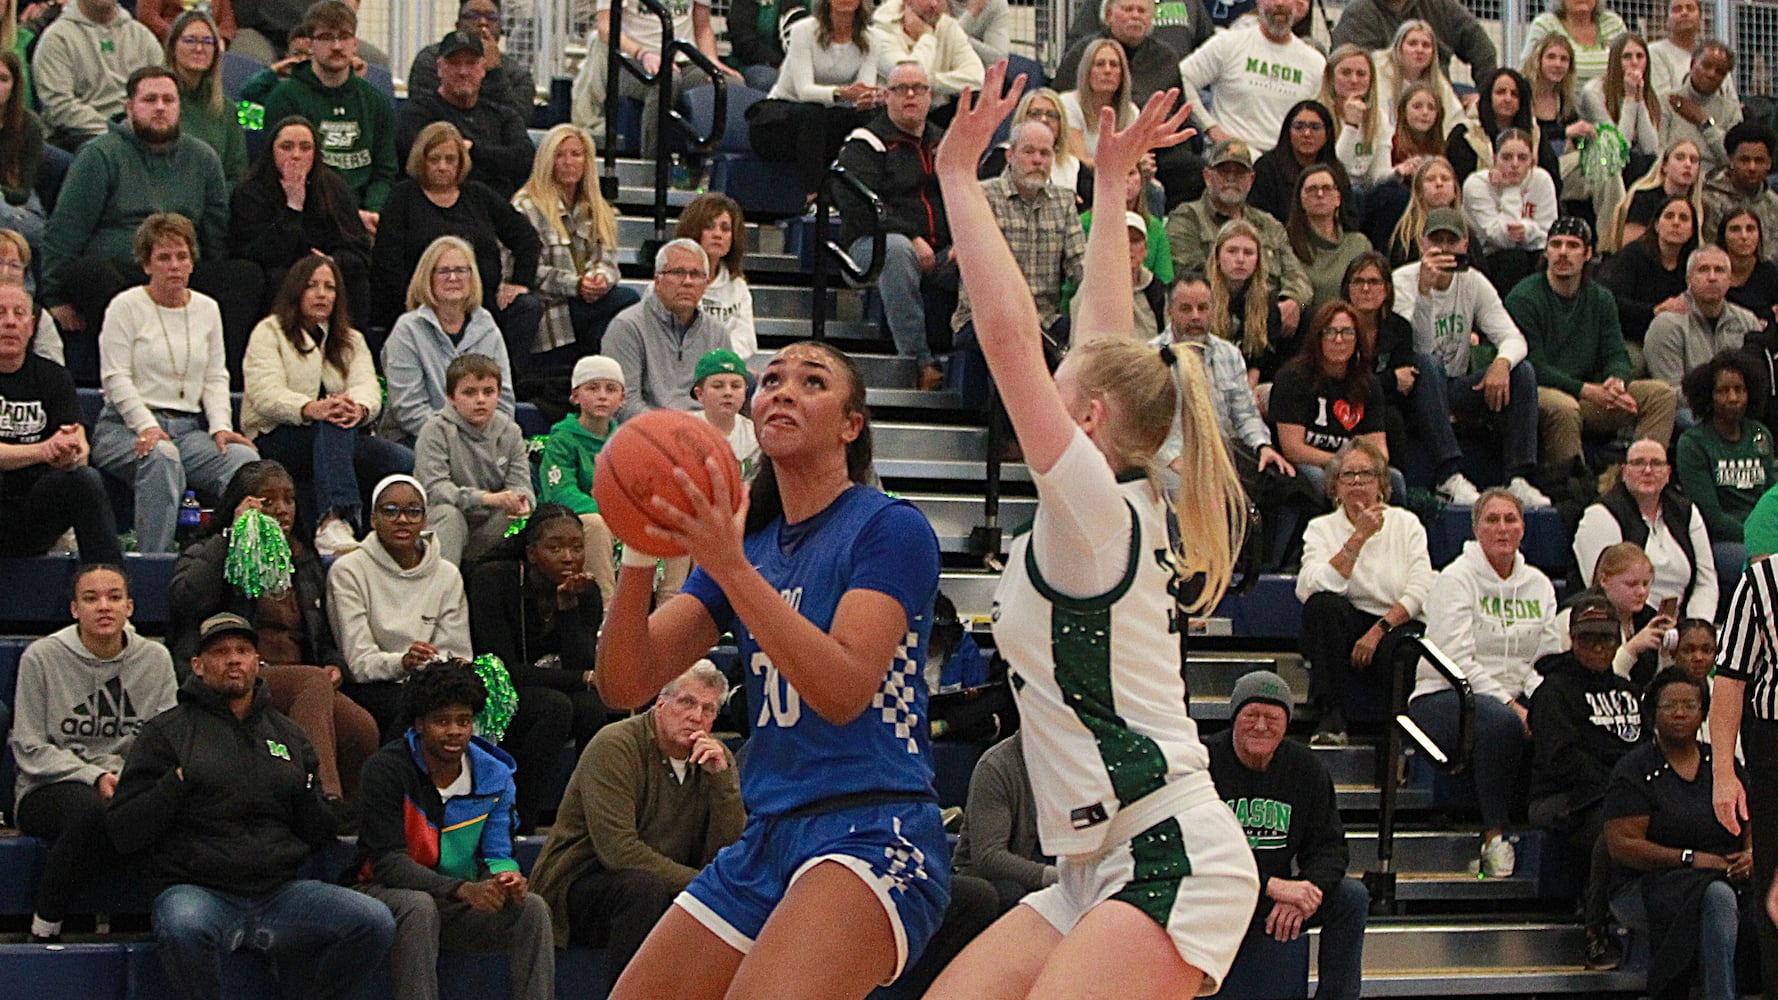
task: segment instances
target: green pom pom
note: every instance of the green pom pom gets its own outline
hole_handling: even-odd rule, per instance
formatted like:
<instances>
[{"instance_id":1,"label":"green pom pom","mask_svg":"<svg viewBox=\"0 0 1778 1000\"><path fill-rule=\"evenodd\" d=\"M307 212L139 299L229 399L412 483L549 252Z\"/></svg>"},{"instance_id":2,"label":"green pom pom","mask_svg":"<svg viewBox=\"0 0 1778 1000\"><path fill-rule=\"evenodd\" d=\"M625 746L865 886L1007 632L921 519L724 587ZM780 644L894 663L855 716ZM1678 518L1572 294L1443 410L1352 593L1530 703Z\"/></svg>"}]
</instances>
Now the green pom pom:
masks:
<instances>
[{"instance_id":1,"label":"green pom pom","mask_svg":"<svg viewBox=\"0 0 1778 1000\"><path fill-rule=\"evenodd\" d=\"M1620 174L1628 161L1629 144L1619 129L1612 125L1606 124L1597 127L1597 138L1579 143L1581 174L1589 179L1600 180Z\"/></svg>"},{"instance_id":2,"label":"green pom pom","mask_svg":"<svg viewBox=\"0 0 1778 1000\"><path fill-rule=\"evenodd\" d=\"M498 742L502 739L516 712L518 697L507 670L500 658L492 654L482 654L474 659L473 667L483 682L488 696L485 707L475 720L477 733Z\"/></svg>"},{"instance_id":3,"label":"green pom pom","mask_svg":"<svg viewBox=\"0 0 1778 1000\"><path fill-rule=\"evenodd\" d=\"M293 572L293 565L290 547L278 523L263 512L251 509L244 512L231 527L230 542L224 569L225 580L237 587L250 598L257 599L265 594L279 595L290 591Z\"/></svg>"}]
</instances>

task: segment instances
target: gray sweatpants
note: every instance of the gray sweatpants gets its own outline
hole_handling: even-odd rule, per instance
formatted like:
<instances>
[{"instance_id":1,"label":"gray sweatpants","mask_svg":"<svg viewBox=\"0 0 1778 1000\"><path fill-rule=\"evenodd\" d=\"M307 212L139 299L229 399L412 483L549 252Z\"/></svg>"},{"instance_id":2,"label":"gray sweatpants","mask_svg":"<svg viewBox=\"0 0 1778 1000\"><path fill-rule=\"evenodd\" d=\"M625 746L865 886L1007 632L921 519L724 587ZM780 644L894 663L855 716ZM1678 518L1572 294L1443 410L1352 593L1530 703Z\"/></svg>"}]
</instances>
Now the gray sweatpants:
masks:
<instances>
[{"instance_id":1,"label":"gray sweatpants","mask_svg":"<svg viewBox=\"0 0 1778 1000\"><path fill-rule=\"evenodd\" d=\"M361 884L356 890L386 903L395 918L396 932L390 955L396 1000L438 1000L437 959L441 948L478 952L505 950L508 956L511 1000L552 1000L554 996L554 942L549 905L538 894L528 892L522 905L509 905L494 914L478 912L458 900L441 900L427 892Z\"/></svg>"}]
</instances>

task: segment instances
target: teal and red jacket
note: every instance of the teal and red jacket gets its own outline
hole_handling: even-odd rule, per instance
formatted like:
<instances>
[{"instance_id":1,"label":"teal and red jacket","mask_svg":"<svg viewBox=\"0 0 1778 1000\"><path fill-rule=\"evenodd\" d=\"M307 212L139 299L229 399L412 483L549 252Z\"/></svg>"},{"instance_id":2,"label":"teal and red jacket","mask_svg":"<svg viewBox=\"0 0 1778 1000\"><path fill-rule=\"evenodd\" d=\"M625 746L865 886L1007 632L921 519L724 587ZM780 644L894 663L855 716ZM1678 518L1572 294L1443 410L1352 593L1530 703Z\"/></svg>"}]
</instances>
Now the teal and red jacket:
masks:
<instances>
[{"instance_id":1,"label":"teal and red jacket","mask_svg":"<svg viewBox=\"0 0 1778 1000\"><path fill-rule=\"evenodd\" d=\"M361 790L358 882L422 891L444 898L452 897L463 882L482 880L495 873L520 870L512 855L512 833L515 826L515 761L504 751L479 736L473 738L465 754L465 765L472 775L472 792L443 801L426 766L417 734L411 728L403 739L386 744L364 765Z\"/></svg>"}]
</instances>

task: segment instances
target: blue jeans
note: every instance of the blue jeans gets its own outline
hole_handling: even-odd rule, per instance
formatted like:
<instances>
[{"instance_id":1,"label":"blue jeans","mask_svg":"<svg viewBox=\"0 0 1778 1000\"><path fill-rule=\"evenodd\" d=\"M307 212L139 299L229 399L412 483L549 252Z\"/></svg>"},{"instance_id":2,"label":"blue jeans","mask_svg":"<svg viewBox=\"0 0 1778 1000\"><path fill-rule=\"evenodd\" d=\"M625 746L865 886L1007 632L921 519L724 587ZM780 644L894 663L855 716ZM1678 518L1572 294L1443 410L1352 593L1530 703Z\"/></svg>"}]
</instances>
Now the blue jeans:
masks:
<instances>
[{"instance_id":1,"label":"blue jeans","mask_svg":"<svg viewBox=\"0 0 1778 1000\"><path fill-rule=\"evenodd\" d=\"M1489 695L1477 695L1474 700L1476 733L1473 757L1466 775L1475 787L1484 829L1506 827L1515 786L1522 780L1524 754L1528 741L1519 717L1510 706ZM1458 733L1458 697L1455 691L1447 689L1410 700L1408 708L1410 718L1447 751L1456 747Z\"/></svg>"},{"instance_id":2,"label":"blue jeans","mask_svg":"<svg viewBox=\"0 0 1778 1000\"><path fill-rule=\"evenodd\" d=\"M357 527L365 527L358 515L362 504L362 484L372 484L393 473L411 473L415 459L412 449L358 429L346 429L325 421L303 425L281 425L258 437L255 442L264 457L280 462L298 485L299 512L306 523L316 526L329 512L340 512Z\"/></svg>"},{"instance_id":3,"label":"blue jeans","mask_svg":"<svg viewBox=\"0 0 1778 1000\"><path fill-rule=\"evenodd\" d=\"M1462 454L1450 421L1453 416L1490 416L1483 392L1476 390L1486 372L1482 370L1459 376L1446 376L1441 360L1430 354L1416 354L1415 363L1419 373L1410 397L1417 435L1432 451L1436 483L1461 470ZM1503 467L1507 476L1524 475L1536 467L1538 440L1538 401L1535 371L1529 362L1522 362L1509 369L1509 400L1499 415Z\"/></svg>"},{"instance_id":4,"label":"blue jeans","mask_svg":"<svg viewBox=\"0 0 1778 1000\"><path fill-rule=\"evenodd\" d=\"M1697 957L1702 1000L1733 1000L1737 996L1734 958L1737 946L1739 923L1738 899L1729 884L1720 880L1712 883L1705 890L1701 903ZM1611 898L1610 909L1623 927L1646 931L1649 927L1640 879L1629 883Z\"/></svg>"},{"instance_id":5,"label":"blue jeans","mask_svg":"<svg viewBox=\"0 0 1778 1000\"><path fill-rule=\"evenodd\" d=\"M925 307L921 287L922 276L911 240L901 234L888 234L885 243L885 256L877 283L891 337L900 356L912 358L921 369L933 362L927 341ZM869 267L872 257L872 241L868 236L855 241L847 251L858 265Z\"/></svg>"},{"instance_id":6,"label":"blue jeans","mask_svg":"<svg viewBox=\"0 0 1778 1000\"><path fill-rule=\"evenodd\" d=\"M1343 879L1324 897L1320 908L1304 922L1303 930L1321 927L1316 1000L1358 1000L1361 990L1363 936L1368 914L1369 895L1362 882L1350 877ZM1251 968L1254 963L1266 963L1281 960L1279 949L1287 948L1265 932L1265 921L1256 914L1233 962L1236 967Z\"/></svg>"},{"instance_id":7,"label":"blue jeans","mask_svg":"<svg viewBox=\"0 0 1778 1000\"><path fill-rule=\"evenodd\" d=\"M145 456L137 457L134 450L137 435L108 404L96 424L91 461L105 472L134 485L134 528L141 553L174 552L179 505L188 488L219 498L239 467L260 458L255 448L233 443L220 452L203 415L161 411L154 413L157 423L172 439L158 442Z\"/></svg>"},{"instance_id":8,"label":"blue jeans","mask_svg":"<svg viewBox=\"0 0 1778 1000\"><path fill-rule=\"evenodd\" d=\"M173 988L185 1000L222 1000L221 963L226 955L242 949L260 952L275 965L286 963L303 970L311 983L309 995L322 998L351 996L364 978L382 966L395 933L395 921L384 904L346 888L301 878L258 897L239 896L187 884L174 885L161 893L154 903L153 920L159 954Z\"/></svg>"}]
</instances>

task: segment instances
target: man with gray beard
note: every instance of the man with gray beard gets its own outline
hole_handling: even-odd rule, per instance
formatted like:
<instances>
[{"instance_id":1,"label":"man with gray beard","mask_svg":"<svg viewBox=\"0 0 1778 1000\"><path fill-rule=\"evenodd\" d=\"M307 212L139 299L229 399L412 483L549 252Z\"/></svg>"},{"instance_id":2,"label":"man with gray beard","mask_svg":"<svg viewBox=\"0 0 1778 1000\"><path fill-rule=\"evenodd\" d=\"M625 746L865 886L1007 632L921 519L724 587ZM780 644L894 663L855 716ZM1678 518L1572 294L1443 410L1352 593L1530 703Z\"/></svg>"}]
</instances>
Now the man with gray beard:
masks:
<instances>
[{"instance_id":1,"label":"man with gray beard","mask_svg":"<svg viewBox=\"0 0 1778 1000\"><path fill-rule=\"evenodd\" d=\"M1057 361L1068 340L1068 320L1059 311L1064 280L1078 288L1087 243L1072 193L1050 182L1056 141L1048 126L1036 121L1026 121L1012 129L1005 173L981 183L992 210L1034 298L1045 335L1047 354ZM960 344L976 350L970 302L965 291L951 320Z\"/></svg>"}]
</instances>

